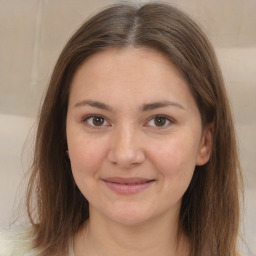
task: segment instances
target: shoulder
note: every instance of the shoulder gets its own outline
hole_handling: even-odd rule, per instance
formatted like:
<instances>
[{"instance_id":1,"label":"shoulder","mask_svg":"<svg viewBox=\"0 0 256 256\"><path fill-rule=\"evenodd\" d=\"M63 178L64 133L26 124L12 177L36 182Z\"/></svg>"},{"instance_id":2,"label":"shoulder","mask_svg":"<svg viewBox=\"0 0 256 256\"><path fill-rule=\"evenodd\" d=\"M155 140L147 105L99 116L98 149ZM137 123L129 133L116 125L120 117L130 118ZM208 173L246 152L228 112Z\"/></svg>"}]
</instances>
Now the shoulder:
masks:
<instances>
[{"instance_id":1,"label":"shoulder","mask_svg":"<svg viewBox=\"0 0 256 256\"><path fill-rule=\"evenodd\" d=\"M16 228L12 230L0 232L0 256L34 256L38 255L38 251L37 253L35 249L34 250L32 245L33 243L33 231L32 227L25 227L20 228Z\"/></svg>"}]
</instances>

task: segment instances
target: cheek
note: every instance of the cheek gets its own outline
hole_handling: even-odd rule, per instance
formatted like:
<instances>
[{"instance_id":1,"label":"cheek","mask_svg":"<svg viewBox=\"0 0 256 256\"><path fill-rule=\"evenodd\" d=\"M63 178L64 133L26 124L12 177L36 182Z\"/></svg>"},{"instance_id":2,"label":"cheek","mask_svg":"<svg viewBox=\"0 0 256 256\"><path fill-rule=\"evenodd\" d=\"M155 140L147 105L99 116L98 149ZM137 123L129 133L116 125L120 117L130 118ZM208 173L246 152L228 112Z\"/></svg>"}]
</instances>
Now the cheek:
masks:
<instances>
[{"instance_id":1,"label":"cheek","mask_svg":"<svg viewBox=\"0 0 256 256\"><path fill-rule=\"evenodd\" d=\"M152 160L157 167L160 173L164 175L169 175L173 176L177 175L179 176L183 176L187 174L190 176L193 172L196 164L197 148L197 140L194 139L192 133L190 137L188 134L184 135L180 134L182 135L177 136L173 136L173 137L164 141L164 143L157 143L154 147L150 147L150 156Z\"/></svg>"},{"instance_id":2,"label":"cheek","mask_svg":"<svg viewBox=\"0 0 256 256\"><path fill-rule=\"evenodd\" d=\"M103 161L106 154L106 149L104 146L104 140L96 139L84 138L78 137L78 138L71 140L68 146L71 164L73 175L74 173L74 176L80 175L78 176L87 176L96 173Z\"/></svg>"},{"instance_id":3,"label":"cheek","mask_svg":"<svg viewBox=\"0 0 256 256\"><path fill-rule=\"evenodd\" d=\"M70 159L71 163L71 167L74 179L78 187L84 196L88 200L92 200L95 196L95 188L94 190L95 182L99 174L99 170L105 157L106 152L104 140L85 138L81 137L74 138L68 143Z\"/></svg>"}]
</instances>

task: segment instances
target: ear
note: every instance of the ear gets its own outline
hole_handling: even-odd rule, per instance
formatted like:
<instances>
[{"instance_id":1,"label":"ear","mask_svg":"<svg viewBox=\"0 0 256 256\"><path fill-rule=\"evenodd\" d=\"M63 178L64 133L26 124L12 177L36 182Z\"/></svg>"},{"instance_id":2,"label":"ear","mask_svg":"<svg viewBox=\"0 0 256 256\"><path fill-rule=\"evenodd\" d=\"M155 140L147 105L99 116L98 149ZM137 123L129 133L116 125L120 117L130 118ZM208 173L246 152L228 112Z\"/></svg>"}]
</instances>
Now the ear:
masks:
<instances>
[{"instance_id":1,"label":"ear","mask_svg":"<svg viewBox=\"0 0 256 256\"><path fill-rule=\"evenodd\" d=\"M201 166L205 164L209 161L211 154L212 150L213 132L213 123L211 123L204 128L200 142L197 155L196 165Z\"/></svg>"}]
</instances>

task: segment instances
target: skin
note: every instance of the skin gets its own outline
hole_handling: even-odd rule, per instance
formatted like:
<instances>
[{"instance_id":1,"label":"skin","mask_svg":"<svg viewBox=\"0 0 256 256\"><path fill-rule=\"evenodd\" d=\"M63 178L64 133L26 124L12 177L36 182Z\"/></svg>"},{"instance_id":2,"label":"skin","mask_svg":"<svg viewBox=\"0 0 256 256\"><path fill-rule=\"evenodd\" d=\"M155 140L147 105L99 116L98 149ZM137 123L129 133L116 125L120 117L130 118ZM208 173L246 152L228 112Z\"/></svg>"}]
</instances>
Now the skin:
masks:
<instances>
[{"instance_id":1,"label":"skin","mask_svg":"<svg viewBox=\"0 0 256 256\"><path fill-rule=\"evenodd\" d=\"M185 81L176 67L166 56L152 49L131 47L123 49L108 49L91 56L79 67L72 81L67 116L67 137L69 153L73 175L78 187L89 202L90 218L74 238L74 249L76 256L93 255L187 255L189 248L189 243L184 235L179 246L177 242L178 218L182 197L189 185L196 165L203 165L209 160L211 148L212 134L211 126L202 128L200 113L195 101ZM126 195L117 193L109 188L102 180L111 177L139 177L153 180L152 184L140 192ZM102 109L102 104L91 104L97 102L107 105L107 109ZM151 104L156 102L165 104ZM166 105L167 100L170 104Z\"/></svg>"}]
</instances>

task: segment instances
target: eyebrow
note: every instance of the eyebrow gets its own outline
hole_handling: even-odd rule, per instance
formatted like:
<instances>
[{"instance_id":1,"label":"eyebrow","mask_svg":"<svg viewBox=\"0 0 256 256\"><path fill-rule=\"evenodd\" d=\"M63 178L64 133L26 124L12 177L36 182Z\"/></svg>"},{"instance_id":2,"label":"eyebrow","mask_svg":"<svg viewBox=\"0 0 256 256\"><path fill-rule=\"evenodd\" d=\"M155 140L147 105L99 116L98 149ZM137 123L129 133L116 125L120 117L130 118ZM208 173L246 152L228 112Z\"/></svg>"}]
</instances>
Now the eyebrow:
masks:
<instances>
[{"instance_id":1,"label":"eyebrow","mask_svg":"<svg viewBox=\"0 0 256 256\"><path fill-rule=\"evenodd\" d=\"M113 111L113 109L109 106L103 103L98 101L88 100L85 100L81 101L75 104L74 107L78 107L87 105L97 108L109 111Z\"/></svg>"},{"instance_id":2,"label":"eyebrow","mask_svg":"<svg viewBox=\"0 0 256 256\"><path fill-rule=\"evenodd\" d=\"M176 107L182 110L185 110L185 108L180 104L176 102L170 101L158 101L160 102L156 102L145 104L143 104L142 107L139 108L139 111L145 112L147 111L151 111L160 108L171 106ZM84 100L75 104L74 107L86 106L87 105L104 110L106 110L112 112L113 112L113 108L109 106L104 103L98 101L88 100Z\"/></svg>"},{"instance_id":3,"label":"eyebrow","mask_svg":"<svg viewBox=\"0 0 256 256\"><path fill-rule=\"evenodd\" d=\"M170 101L158 101L160 102L155 102L147 104L145 104L141 107L141 111L148 111L160 108L165 107L171 106L179 108L183 110L185 110L185 108L180 104L176 102Z\"/></svg>"}]
</instances>

